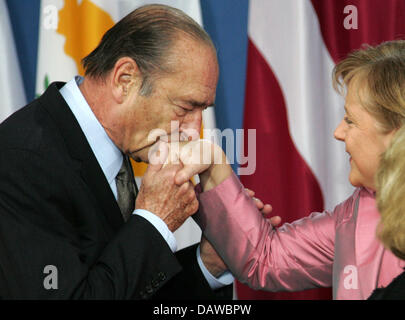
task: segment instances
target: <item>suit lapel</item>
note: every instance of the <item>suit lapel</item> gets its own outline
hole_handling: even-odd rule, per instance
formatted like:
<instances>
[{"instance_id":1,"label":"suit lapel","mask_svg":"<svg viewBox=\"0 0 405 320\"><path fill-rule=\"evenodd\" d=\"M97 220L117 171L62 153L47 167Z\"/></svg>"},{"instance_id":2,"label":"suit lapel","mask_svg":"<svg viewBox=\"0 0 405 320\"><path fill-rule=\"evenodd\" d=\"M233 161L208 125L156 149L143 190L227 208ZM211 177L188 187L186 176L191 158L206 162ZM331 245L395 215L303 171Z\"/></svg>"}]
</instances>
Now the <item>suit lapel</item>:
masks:
<instances>
[{"instance_id":1,"label":"suit lapel","mask_svg":"<svg viewBox=\"0 0 405 320\"><path fill-rule=\"evenodd\" d=\"M59 130L64 140L69 153L72 158L81 161L80 174L87 185L93 194L101 210L105 216L109 224L115 231L119 229L124 222L118 205L101 168L81 128L66 102L60 94L59 89L65 84L61 82L57 82L51 84L44 94L39 98L39 102L48 112L51 116Z\"/></svg>"},{"instance_id":2,"label":"suit lapel","mask_svg":"<svg viewBox=\"0 0 405 320\"><path fill-rule=\"evenodd\" d=\"M82 162L81 175L83 179L89 187L94 195L109 223L116 231L121 227L124 222L121 212L115 198L107 181L99 165L94 156L93 155L94 160L90 158Z\"/></svg>"}]
</instances>

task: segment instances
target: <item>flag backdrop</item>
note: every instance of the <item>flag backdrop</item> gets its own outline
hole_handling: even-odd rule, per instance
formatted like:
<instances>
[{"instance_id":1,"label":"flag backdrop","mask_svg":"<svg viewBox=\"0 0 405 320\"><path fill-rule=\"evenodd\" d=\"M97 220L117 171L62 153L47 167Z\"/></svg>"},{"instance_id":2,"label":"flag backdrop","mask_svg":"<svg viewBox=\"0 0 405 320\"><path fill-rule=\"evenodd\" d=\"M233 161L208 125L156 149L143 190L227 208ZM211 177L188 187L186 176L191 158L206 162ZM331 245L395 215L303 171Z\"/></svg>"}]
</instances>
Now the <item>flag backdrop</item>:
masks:
<instances>
[{"instance_id":1,"label":"flag backdrop","mask_svg":"<svg viewBox=\"0 0 405 320\"><path fill-rule=\"evenodd\" d=\"M405 33L405 1L353 0L314 0L310 1L284 0L251 0L249 8L248 37L248 65L244 117L244 129L257 129L257 166L254 175L240 177L245 186L256 191L257 196L273 206L273 214L281 216L284 222L290 222L303 217L314 211L329 210L349 196L353 189L349 186L348 179L349 165L344 144L333 139L333 131L343 117L344 100L332 90L331 77L334 64L353 50L360 48L363 43L374 45L386 40L401 38ZM244 299L331 299L330 289L317 289L296 293L273 293L254 291L238 283L237 288L238 297Z\"/></svg>"},{"instance_id":2,"label":"flag backdrop","mask_svg":"<svg viewBox=\"0 0 405 320\"><path fill-rule=\"evenodd\" d=\"M142 5L154 3L166 4L181 9L202 26L202 18L199 0L161 0L157 1L145 0L118 0L114 1L108 0L42 0L40 11L40 24L36 91L39 95L45 90L50 82L57 81L68 81L78 74L84 75L84 71L80 61L96 47L105 32L114 25L117 21L136 8ZM190 217L175 233L179 249L198 242L202 236L199 228ZM215 128L215 116L212 107L204 111L203 120L204 128ZM132 162L138 185L146 169L146 164Z\"/></svg>"},{"instance_id":3,"label":"flag backdrop","mask_svg":"<svg viewBox=\"0 0 405 320\"><path fill-rule=\"evenodd\" d=\"M15 45L7 7L4 0L0 0L0 55L1 59L0 66L0 95L1 99L0 110L0 123L8 116L26 103L23 83L22 80Z\"/></svg>"}]
</instances>

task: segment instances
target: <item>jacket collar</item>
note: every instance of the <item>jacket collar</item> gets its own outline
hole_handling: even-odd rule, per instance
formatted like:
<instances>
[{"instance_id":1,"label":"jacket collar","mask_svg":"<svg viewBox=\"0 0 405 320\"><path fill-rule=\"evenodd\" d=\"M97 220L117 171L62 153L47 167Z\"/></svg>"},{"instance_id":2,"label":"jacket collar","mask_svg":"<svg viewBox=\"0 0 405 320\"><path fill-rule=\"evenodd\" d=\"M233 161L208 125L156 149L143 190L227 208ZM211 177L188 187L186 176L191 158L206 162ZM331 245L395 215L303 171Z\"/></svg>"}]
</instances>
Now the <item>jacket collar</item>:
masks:
<instances>
[{"instance_id":1,"label":"jacket collar","mask_svg":"<svg viewBox=\"0 0 405 320\"><path fill-rule=\"evenodd\" d=\"M74 115L90 146L109 184L113 184L123 162L123 154L110 138L88 104L79 87L84 78L80 76L76 76L59 90L60 93Z\"/></svg>"},{"instance_id":2,"label":"jacket collar","mask_svg":"<svg viewBox=\"0 0 405 320\"><path fill-rule=\"evenodd\" d=\"M71 157L81 162L80 174L85 182L89 187L95 197L96 201L100 206L110 225L117 230L124 222L120 210L109 185L101 168L81 128L66 102L61 95L59 89L66 83L60 82L53 82L48 88L43 95L39 97L39 102L44 109L48 112L58 128L63 138L68 151Z\"/></svg>"}]
</instances>

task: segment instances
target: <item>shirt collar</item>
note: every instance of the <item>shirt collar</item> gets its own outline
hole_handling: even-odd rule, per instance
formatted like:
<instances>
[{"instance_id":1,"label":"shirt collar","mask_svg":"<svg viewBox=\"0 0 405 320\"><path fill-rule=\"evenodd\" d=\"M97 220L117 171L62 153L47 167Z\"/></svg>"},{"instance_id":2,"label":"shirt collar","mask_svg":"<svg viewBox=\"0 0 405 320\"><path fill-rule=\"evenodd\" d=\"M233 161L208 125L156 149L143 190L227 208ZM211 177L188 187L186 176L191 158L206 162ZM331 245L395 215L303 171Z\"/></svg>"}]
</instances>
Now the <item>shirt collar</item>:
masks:
<instances>
[{"instance_id":1,"label":"shirt collar","mask_svg":"<svg viewBox=\"0 0 405 320\"><path fill-rule=\"evenodd\" d=\"M109 184L114 180L120 169L123 161L123 157L122 153L112 141L94 114L80 90L79 87L83 80L82 76L77 76L64 85L59 91L67 103L78 122L87 139L92 150Z\"/></svg>"}]
</instances>

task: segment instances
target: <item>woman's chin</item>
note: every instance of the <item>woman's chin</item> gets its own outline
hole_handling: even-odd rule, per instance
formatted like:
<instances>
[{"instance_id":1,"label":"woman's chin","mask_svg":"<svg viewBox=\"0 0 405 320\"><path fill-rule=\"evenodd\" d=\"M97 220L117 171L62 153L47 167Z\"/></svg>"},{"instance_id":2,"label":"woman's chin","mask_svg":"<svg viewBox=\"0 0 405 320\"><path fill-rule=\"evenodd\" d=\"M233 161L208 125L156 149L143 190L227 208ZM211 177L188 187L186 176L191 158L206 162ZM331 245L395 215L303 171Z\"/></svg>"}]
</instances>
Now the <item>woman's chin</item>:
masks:
<instances>
[{"instance_id":1,"label":"woman's chin","mask_svg":"<svg viewBox=\"0 0 405 320\"><path fill-rule=\"evenodd\" d=\"M356 176L351 173L349 175L349 181L352 186L357 187L362 187L363 185Z\"/></svg>"}]
</instances>

